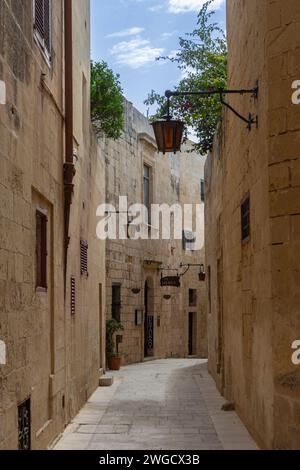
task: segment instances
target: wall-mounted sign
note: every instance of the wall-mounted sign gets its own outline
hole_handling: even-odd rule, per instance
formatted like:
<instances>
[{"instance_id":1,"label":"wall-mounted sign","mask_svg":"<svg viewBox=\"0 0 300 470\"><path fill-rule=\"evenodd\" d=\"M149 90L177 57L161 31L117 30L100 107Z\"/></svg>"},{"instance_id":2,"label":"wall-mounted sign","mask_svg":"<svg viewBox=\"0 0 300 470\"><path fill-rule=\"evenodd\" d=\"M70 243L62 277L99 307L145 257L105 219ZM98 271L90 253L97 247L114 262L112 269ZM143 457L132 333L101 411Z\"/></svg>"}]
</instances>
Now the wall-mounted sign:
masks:
<instances>
[{"instance_id":1,"label":"wall-mounted sign","mask_svg":"<svg viewBox=\"0 0 300 470\"><path fill-rule=\"evenodd\" d=\"M143 323L143 310L135 310L135 325L138 326L142 325Z\"/></svg>"},{"instance_id":2,"label":"wall-mounted sign","mask_svg":"<svg viewBox=\"0 0 300 470\"><path fill-rule=\"evenodd\" d=\"M176 275L178 276L172 276L162 277L160 283L162 288L163 287L175 287L179 288L181 284L180 283L180 276Z\"/></svg>"}]
</instances>

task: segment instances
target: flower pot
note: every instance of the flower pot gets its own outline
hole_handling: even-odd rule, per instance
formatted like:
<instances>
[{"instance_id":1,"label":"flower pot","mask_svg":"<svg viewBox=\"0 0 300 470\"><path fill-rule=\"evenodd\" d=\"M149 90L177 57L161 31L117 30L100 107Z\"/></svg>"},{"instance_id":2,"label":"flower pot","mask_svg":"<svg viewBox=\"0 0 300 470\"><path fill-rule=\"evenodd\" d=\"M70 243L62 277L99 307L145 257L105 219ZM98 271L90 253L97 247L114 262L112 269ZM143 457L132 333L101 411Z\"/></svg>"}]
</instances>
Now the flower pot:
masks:
<instances>
[{"instance_id":1,"label":"flower pot","mask_svg":"<svg viewBox=\"0 0 300 470\"><path fill-rule=\"evenodd\" d=\"M120 370L121 364L121 360L123 359L119 356L111 356L110 358L109 356L107 363L108 361L108 368L111 370Z\"/></svg>"}]
</instances>

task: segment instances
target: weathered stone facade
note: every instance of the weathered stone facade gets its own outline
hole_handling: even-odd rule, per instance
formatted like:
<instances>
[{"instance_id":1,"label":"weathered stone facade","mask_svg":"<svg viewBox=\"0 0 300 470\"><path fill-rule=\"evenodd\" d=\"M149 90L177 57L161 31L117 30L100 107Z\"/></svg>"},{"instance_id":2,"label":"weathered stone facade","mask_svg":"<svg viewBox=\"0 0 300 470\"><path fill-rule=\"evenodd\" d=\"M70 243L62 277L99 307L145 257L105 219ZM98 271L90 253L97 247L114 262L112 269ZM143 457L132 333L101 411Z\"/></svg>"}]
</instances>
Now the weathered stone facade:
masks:
<instances>
[{"instance_id":1,"label":"weathered stone facade","mask_svg":"<svg viewBox=\"0 0 300 470\"><path fill-rule=\"evenodd\" d=\"M245 115L250 111L259 117L259 129L246 130L243 123L227 110L224 114L223 122L216 137L214 149L206 164L206 265L210 274L208 282L208 294L209 298L208 319L209 368L219 388L228 400L234 401L238 412L260 445L269 449L299 449L300 368L292 363L292 343L300 337L300 300L299 296L300 268L299 252L300 194L299 178L300 158L300 107L292 104L292 82L300 79L299 57L300 43L300 5L298 1L244 0L227 0L229 62L228 69L229 80L228 88L252 88L259 79L259 92L258 101L239 96L230 98L230 103ZM241 206L246 197L250 197L250 236L242 241Z\"/></svg>"},{"instance_id":2,"label":"weathered stone facade","mask_svg":"<svg viewBox=\"0 0 300 470\"><path fill-rule=\"evenodd\" d=\"M106 249L106 267L107 277L106 314L109 319L112 314L112 285L119 285L121 298L120 319L124 327L123 341L120 345L120 352L123 357L123 363L141 362L145 356L166 357L185 357L190 353L202 357L207 356L206 331L205 283L198 280L199 267L192 267L186 275L181 278L181 287L160 287L160 276L176 275L176 271L160 271L161 268L179 268L180 263L204 263L204 249L194 252L184 251L181 240L127 240L107 240ZM186 145L183 153L164 157L157 152L152 129L147 119L126 101L126 118L124 137L115 142L104 140L102 146L106 162L106 202L112 204L118 209L120 196L128 196L128 205L144 202L143 185L144 164L150 169L151 204L200 204L204 208L200 193L202 176L204 172L204 158L195 153L187 153L190 144ZM146 310L153 321L153 345L149 350L145 349L145 332L144 323L147 317ZM136 325L135 318L136 309L143 312L142 324ZM196 300L189 303L189 289L195 290ZM189 313L190 315L190 333L192 337L189 352ZM146 308L145 296L146 282L148 293L148 300ZM139 289L138 293L134 294L131 289ZM200 230L204 231L203 222Z\"/></svg>"},{"instance_id":3,"label":"weathered stone facade","mask_svg":"<svg viewBox=\"0 0 300 470\"><path fill-rule=\"evenodd\" d=\"M7 352L6 365L0 365L0 449L18 449L18 406L30 398L31 428L31 449L43 449L59 434L97 386L100 366L104 361L103 342L99 345L99 338L103 332L101 296L105 288L105 258L104 243L96 239L96 207L104 198L104 169L95 140L89 128L90 32L89 1L73 2L74 147L76 155L73 202L71 206L66 281L66 293L64 293L64 191L63 168L65 153L65 117L64 62L64 1L51 1L51 63L49 64L34 36L32 0L20 1L0 0L0 79L7 85L6 105L0 105L0 338L5 343ZM37 289L36 226L36 210L47 216L46 240L47 258L47 289ZM81 276L80 265L80 239L88 241L88 278ZM71 316L71 275L75 278L75 310Z\"/></svg>"}]
</instances>

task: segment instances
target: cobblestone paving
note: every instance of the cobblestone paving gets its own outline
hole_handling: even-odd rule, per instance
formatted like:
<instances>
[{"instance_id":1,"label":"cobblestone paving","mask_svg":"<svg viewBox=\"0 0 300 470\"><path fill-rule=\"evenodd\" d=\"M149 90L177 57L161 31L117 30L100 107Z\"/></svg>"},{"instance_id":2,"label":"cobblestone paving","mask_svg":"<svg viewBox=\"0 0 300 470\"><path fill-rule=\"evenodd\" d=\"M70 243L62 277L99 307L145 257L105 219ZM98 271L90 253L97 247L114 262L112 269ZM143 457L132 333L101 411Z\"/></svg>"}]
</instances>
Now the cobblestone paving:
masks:
<instances>
[{"instance_id":1,"label":"cobblestone paving","mask_svg":"<svg viewBox=\"0 0 300 470\"><path fill-rule=\"evenodd\" d=\"M113 373L115 379L113 386L106 388L99 388L69 426L54 448L56 450L74 449L107 450L130 450L134 449L157 450L210 450L233 449L256 449L256 445L235 413L221 411L224 401L217 391L213 381L208 373L205 361L194 359L170 359L159 360L123 367L120 371Z\"/></svg>"}]
</instances>

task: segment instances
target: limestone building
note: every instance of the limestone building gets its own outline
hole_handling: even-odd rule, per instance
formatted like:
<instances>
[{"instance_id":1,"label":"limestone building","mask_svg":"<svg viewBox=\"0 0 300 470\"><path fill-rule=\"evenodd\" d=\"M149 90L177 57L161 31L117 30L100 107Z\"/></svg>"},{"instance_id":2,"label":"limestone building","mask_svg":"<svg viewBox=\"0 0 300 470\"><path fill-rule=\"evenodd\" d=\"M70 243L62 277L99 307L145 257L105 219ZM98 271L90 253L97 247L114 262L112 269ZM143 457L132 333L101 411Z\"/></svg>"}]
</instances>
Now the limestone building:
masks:
<instances>
[{"instance_id":1,"label":"limestone building","mask_svg":"<svg viewBox=\"0 0 300 470\"><path fill-rule=\"evenodd\" d=\"M99 370L104 360L102 335L104 323L102 302L105 285L104 243L96 238L96 207L104 198L104 169L89 124L90 38L90 23L89 0L72 1L30 0L22 1L0 0L0 70L1 90L6 92L0 103L0 335L1 345L6 351L6 359L2 353L0 369L0 449L44 448L59 434L97 386Z\"/></svg>"},{"instance_id":2,"label":"limestone building","mask_svg":"<svg viewBox=\"0 0 300 470\"><path fill-rule=\"evenodd\" d=\"M245 115L250 112L258 116L258 128L249 132L238 118L226 110L216 139L214 149L206 162L206 265L208 273L208 334L209 368L220 390L229 401L234 401L238 412L260 445L269 449L300 449L300 367L292 359L294 342L300 338L300 299L299 295L300 275L300 172L300 106L292 103L293 82L300 79L300 2L291 0L287 2L277 0L227 0L227 27L229 54L228 63L228 88L253 88L258 79L259 87L258 99L253 101L244 96L230 97L230 103Z\"/></svg>"},{"instance_id":3,"label":"limestone building","mask_svg":"<svg viewBox=\"0 0 300 470\"><path fill-rule=\"evenodd\" d=\"M205 283L199 281L199 266L191 267L187 273L180 278L180 287L161 287L161 277L175 276L184 272L187 268L180 268L180 264L197 264L204 263L204 246L198 251L189 251L186 243L184 248L182 240L167 239L158 240L108 239L106 245L106 315L120 320L124 327L122 343L118 346L125 364L142 361L147 358L184 357L191 355L207 357L206 330L206 306ZM157 153L153 132L146 118L133 107L131 103L125 102L125 129L123 137L115 142L104 140L102 146L106 164L106 202L123 212L119 205L119 196L128 196L128 206L138 203L145 203L146 208L153 204L199 204L203 214L204 206L203 179L205 159L195 153L187 153L191 146L188 142L182 154L163 156ZM156 224L148 217L146 231ZM203 216L199 231L204 235ZM173 231L174 218L171 214L171 234ZM189 227L191 232L195 226L195 211L193 225Z\"/></svg>"}]
</instances>

